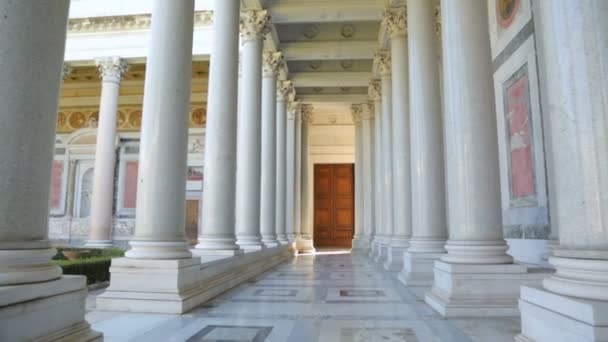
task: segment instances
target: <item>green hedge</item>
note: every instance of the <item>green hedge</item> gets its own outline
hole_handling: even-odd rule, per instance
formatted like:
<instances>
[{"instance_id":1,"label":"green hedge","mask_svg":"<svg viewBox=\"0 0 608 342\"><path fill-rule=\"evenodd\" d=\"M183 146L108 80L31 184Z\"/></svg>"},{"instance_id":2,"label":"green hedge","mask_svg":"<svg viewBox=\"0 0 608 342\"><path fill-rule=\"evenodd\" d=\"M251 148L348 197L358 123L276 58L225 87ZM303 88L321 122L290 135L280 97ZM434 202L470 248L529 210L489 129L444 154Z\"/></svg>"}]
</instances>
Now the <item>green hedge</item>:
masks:
<instances>
[{"instance_id":1,"label":"green hedge","mask_svg":"<svg viewBox=\"0 0 608 342\"><path fill-rule=\"evenodd\" d=\"M53 259L53 263L61 267L63 271L63 274L74 275L83 275L87 277L87 284L92 284L100 282L109 281L110 277L109 269L111 264L111 259L115 257L120 257L124 255L124 251L118 248L102 249L70 248L57 248L58 252ZM91 252L75 260L68 260L62 253L63 250L86 250Z\"/></svg>"}]
</instances>

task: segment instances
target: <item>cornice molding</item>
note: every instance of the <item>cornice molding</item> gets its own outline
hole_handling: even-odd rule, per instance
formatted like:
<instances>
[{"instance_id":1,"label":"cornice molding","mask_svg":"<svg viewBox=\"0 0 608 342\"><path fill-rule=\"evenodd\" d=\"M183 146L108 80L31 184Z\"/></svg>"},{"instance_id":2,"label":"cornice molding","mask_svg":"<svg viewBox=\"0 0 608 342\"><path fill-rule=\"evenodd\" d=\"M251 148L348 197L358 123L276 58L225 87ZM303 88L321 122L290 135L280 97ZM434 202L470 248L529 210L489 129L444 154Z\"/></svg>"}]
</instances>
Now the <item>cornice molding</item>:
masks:
<instances>
[{"instance_id":1,"label":"cornice molding","mask_svg":"<svg viewBox=\"0 0 608 342\"><path fill-rule=\"evenodd\" d=\"M248 10L246 11L242 11L240 15L240 34L243 42L255 40L264 40L267 34L271 32L270 17L267 10Z\"/></svg>"},{"instance_id":2,"label":"cornice molding","mask_svg":"<svg viewBox=\"0 0 608 342\"><path fill-rule=\"evenodd\" d=\"M113 16L102 17L80 18L70 19L68 22L68 33L112 32L113 31L132 31L149 29L151 25L151 14L141 14L139 15ZM194 17L194 26L210 26L213 22L213 11L196 11Z\"/></svg>"}]
</instances>

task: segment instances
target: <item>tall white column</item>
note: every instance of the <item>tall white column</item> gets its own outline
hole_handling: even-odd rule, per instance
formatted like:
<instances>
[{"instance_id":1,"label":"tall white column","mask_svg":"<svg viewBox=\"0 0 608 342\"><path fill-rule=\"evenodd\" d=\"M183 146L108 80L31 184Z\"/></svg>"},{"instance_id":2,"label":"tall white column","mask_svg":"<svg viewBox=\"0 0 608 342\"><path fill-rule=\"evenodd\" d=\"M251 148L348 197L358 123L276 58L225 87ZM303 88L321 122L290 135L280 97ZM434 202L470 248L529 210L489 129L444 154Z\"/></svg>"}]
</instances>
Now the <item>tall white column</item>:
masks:
<instances>
[{"instance_id":1,"label":"tall white column","mask_svg":"<svg viewBox=\"0 0 608 342\"><path fill-rule=\"evenodd\" d=\"M403 269L403 254L409 245L409 239L411 235L411 198L410 165L409 103L408 82L408 49L406 33L407 28L406 7L400 7L387 10L383 19L383 24L391 37L392 79L392 118L391 125L392 147L392 179L393 233L387 260L384 266L386 270L397 271Z\"/></svg>"},{"instance_id":2,"label":"tall white column","mask_svg":"<svg viewBox=\"0 0 608 342\"><path fill-rule=\"evenodd\" d=\"M368 89L368 94L374 105L374 123L373 127L374 133L374 156L373 160L374 168L373 176L374 200L374 210L375 230L371 248L370 257L375 258L380 251L380 244L385 234L383 206L383 187L382 143L382 85L380 80L371 80Z\"/></svg>"},{"instance_id":3,"label":"tall white column","mask_svg":"<svg viewBox=\"0 0 608 342\"><path fill-rule=\"evenodd\" d=\"M351 113L355 129L355 160L354 171L355 177L354 181L355 193L355 216L354 237L352 243L352 249L353 253L364 253L367 247L366 248L364 229L364 218L363 205L362 205L364 193L362 181L363 172L362 171L363 158L362 129L361 121L363 110L364 112L363 104L355 104L351 106Z\"/></svg>"},{"instance_id":4,"label":"tall white column","mask_svg":"<svg viewBox=\"0 0 608 342\"><path fill-rule=\"evenodd\" d=\"M240 27L241 35L243 73L242 71L241 89L247 89L240 94L241 106L238 125L237 140L236 193L235 223L238 244L245 250L254 250L262 248L260 229L260 208L259 204L261 161L261 113L262 51L264 36L270 31L269 18L266 10L250 10L241 13Z\"/></svg>"},{"instance_id":5,"label":"tall white column","mask_svg":"<svg viewBox=\"0 0 608 342\"><path fill-rule=\"evenodd\" d=\"M383 198L382 202L383 206L382 212L384 217L383 221L384 229L384 233L380 242L380 249L375 261L384 265L388 258L390 250L390 246L393 235L394 224L393 203L394 199L393 194L394 189L393 184L393 157L392 128L392 88L391 65L391 55L386 51L380 51L375 58L381 77L382 91L382 117L381 121L382 125L381 146L382 160L382 194Z\"/></svg>"},{"instance_id":6,"label":"tall white column","mask_svg":"<svg viewBox=\"0 0 608 342\"><path fill-rule=\"evenodd\" d=\"M310 174L309 163L309 128L313 121L313 115L314 107L309 104L304 104L301 108L302 129L301 134L301 171L302 175L301 206L302 223L301 232L301 237L297 242L297 248L299 252L306 253L315 253L313 241L313 221L312 223L313 212L312 175Z\"/></svg>"},{"instance_id":7,"label":"tall white column","mask_svg":"<svg viewBox=\"0 0 608 342\"><path fill-rule=\"evenodd\" d=\"M602 0L572 1L556 0L537 3L537 15L539 66L546 96L543 107L548 129L545 133L549 147L554 189L550 194L557 210L552 213L552 225L559 225L559 246L555 247L549 261L557 270L552 276L544 280L542 287L522 287L520 301L522 320L522 334L517 341L602 341L608 339L608 226L608 102L608 21L608 3Z\"/></svg>"},{"instance_id":8,"label":"tall white column","mask_svg":"<svg viewBox=\"0 0 608 342\"><path fill-rule=\"evenodd\" d=\"M116 146L116 119L118 108L119 90L121 78L126 72L128 67L126 61L118 57L106 57L95 60L102 80L102 86L100 102L95 158L95 162L90 222L90 231L86 247L112 247L112 233L114 190L114 177Z\"/></svg>"},{"instance_id":9,"label":"tall white column","mask_svg":"<svg viewBox=\"0 0 608 342\"><path fill-rule=\"evenodd\" d=\"M277 88L276 123L276 173L275 218L275 227L278 240L280 244L288 244L286 232L286 140L287 103L293 99L293 86L290 80L285 81L278 81Z\"/></svg>"},{"instance_id":10,"label":"tall white column","mask_svg":"<svg viewBox=\"0 0 608 342\"><path fill-rule=\"evenodd\" d=\"M447 236L447 229L445 213L445 188L443 166L443 138L441 104L439 98L439 72L435 44L435 9L433 3L425 0L408 0L407 6L409 57L409 72L410 116L411 152L412 236L410 240L410 246L404 256L404 268L399 278L404 284L419 285L431 285L433 277L433 263L445 252L444 247Z\"/></svg>"},{"instance_id":11,"label":"tall white column","mask_svg":"<svg viewBox=\"0 0 608 342\"><path fill-rule=\"evenodd\" d=\"M156 0L153 7L153 17L151 31L152 38L148 53L145 82L140 149L135 233L130 243L132 248L126 253L126 257L132 259L178 259L191 257L185 235L185 190L187 167L187 143L191 81L192 56L193 0L181 2L171 2Z\"/></svg>"},{"instance_id":12,"label":"tall white column","mask_svg":"<svg viewBox=\"0 0 608 342\"><path fill-rule=\"evenodd\" d=\"M375 223L375 188L373 185L374 175L373 168L374 146L374 120L375 110L373 104L367 103L364 107L362 114L361 132L362 136L362 169L361 167L363 195L362 203L364 214L364 237L366 245L366 253L370 247L376 226Z\"/></svg>"},{"instance_id":13,"label":"tall white column","mask_svg":"<svg viewBox=\"0 0 608 342\"><path fill-rule=\"evenodd\" d=\"M214 42L211 54L209 78L208 107L205 142L202 223L195 254L201 255L222 257L238 254L240 250L236 243L235 228L235 200L237 121L238 59L239 12L240 0L214 0Z\"/></svg>"},{"instance_id":14,"label":"tall white column","mask_svg":"<svg viewBox=\"0 0 608 342\"><path fill-rule=\"evenodd\" d=\"M276 119L277 103L276 99L277 87L277 74L279 66L283 64L283 57L281 52L266 51L263 55L262 105L262 111L261 130L262 134L261 141L262 146L261 155L261 180L260 203L260 226L262 237L262 241L266 247L275 247L279 245L276 232L275 223L276 174Z\"/></svg>"},{"instance_id":15,"label":"tall white column","mask_svg":"<svg viewBox=\"0 0 608 342\"><path fill-rule=\"evenodd\" d=\"M443 0L441 4L444 71L445 121L444 135L449 224L449 239L445 247L448 253L435 262L433 288L426 294L426 302L445 316L514 316L518 314L517 301L520 284L538 283L543 276L537 273L527 274L526 266L512 264L512 257L506 254L507 244L503 238L499 182L499 170L495 107L494 102L492 61L489 43L487 2L472 0L457 1Z\"/></svg>"},{"instance_id":16,"label":"tall white column","mask_svg":"<svg viewBox=\"0 0 608 342\"><path fill-rule=\"evenodd\" d=\"M51 335L59 339L82 339L100 337L85 334L88 325L84 319L85 279L80 276L61 276L61 268L48 262L56 253L48 240L48 209L56 124L69 6L69 0L45 1L18 1L0 0L0 207L0 318L0 337L6 341L19 341L44 339ZM62 314L63 309L70 314Z\"/></svg>"},{"instance_id":17,"label":"tall white column","mask_svg":"<svg viewBox=\"0 0 608 342\"><path fill-rule=\"evenodd\" d=\"M302 105L300 105L295 118L295 187L294 191L295 195L294 204L294 233L296 242L300 239L302 230L302 213L301 209L302 197L302 120L301 111Z\"/></svg>"},{"instance_id":18,"label":"tall white column","mask_svg":"<svg viewBox=\"0 0 608 342\"><path fill-rule=\"evenodd\" d=\"M295 159L296 155L295 146L295 121L298 116L299 106L300 106L299 102L291 101L288 104L287 112L286 145L286 197L285 201L286 205L286 234L291 245L295 240L295 206Z\"/></svg>"}]
</instances>

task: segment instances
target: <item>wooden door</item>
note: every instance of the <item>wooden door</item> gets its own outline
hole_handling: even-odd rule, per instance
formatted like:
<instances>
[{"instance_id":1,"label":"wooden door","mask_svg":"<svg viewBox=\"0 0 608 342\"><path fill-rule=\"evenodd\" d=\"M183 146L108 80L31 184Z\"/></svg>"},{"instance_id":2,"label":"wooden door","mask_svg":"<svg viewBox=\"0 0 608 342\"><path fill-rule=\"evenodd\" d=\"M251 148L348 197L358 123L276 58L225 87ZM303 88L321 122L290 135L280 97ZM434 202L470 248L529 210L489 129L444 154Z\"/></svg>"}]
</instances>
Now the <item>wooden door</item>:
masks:
<instances>
[{"instance_id":1,"label":"wooden door","mask_svg":"<svg viewBox=\"0 0 608 342\"><path fill-rule=\"evenodd\" d=\"M353 164L316 164L314 167L314 241L315 247L344 247L351 248L354 231L354 168Z\"/></svg>"},{"instance_id":2,"label":"wooden door","mask_svg":"<svg viewBox=\"0 0 608 342\"><path fill-rule=\"evenodd\" d=\"M191 244L196 244L198 236L198 231L199 209L199 200L186 200L186 236L188 240Z\"/></svg>"}]
</instances>

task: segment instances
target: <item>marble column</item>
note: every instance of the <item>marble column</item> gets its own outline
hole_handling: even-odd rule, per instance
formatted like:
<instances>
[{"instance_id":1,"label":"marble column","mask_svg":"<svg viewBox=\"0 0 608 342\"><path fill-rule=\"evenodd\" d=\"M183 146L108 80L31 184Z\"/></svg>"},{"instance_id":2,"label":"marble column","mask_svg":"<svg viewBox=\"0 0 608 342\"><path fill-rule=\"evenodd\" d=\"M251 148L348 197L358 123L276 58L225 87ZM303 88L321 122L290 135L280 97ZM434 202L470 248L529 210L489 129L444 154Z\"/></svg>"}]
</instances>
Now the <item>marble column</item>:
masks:
<instances>
[{"instance_id":1,"label":"marble column","mask_svg":"<svg viewBox=\"0 0 608 342\"><path fill-rule=\"evenodd\" d=\"M151 34L153 38L149 49L146 68L139 163L135 234L129 243L132 248L125 254L128 259L186 259L192 257L185 236L185 189L187 169L187 144L191 79L192 56L193 0L181 2L170 2L156 0L153 5Z\"/></svg>"},{"instance_id":2,"label":"marble column","mask_svg":"<svg viewBox=\"0 0 608 342\"><path fill-rule=\"evenodd\" d=\"M361 120L363 109L364 111L363 104L355 104L351 106L351 113L355 129L355 158L354 173L355 177L354 182L355 198L355 214L354 237L352 243L352 253L364 253L366 249L364 226L363 198L364 194L362 179L363 174L362 169L363 160L362 155L362 129Z\"/></svg>"},{"instance_id":3,"label":"marble column","mask_svg":"<svg viewBox=\"0 0 608 342\"><path fill-rule=\"evenodd\" d=\"M295 147L295 121L298 114L300 105L299 102L290 101L287 107L286 146L286 197L285 201L286 205L286 233L290 244L295 243L295 206L295 154L296 154Z\"/></svg>"},{"instance_id":4,"label":"marble column","mask_svg":"<svg viewBox=\"0 0 608 342\"><path fill-rule=\"evenodd\" d=\"M104 57L96 60L102 82L95 156L93 186L91 206L90 227L89 237L85 246L89 247L104 248L112 246L112 234L114 191L114 175L116 151L116 118L118 110L119 89L122 76L126 73L128 66L125 60L118 57Z\"/></svg>"},{"instance_id":5,"label":"marble column","mask_svg":"<svg viewBox=\"0 0 608 342\"><path fill-rule=\"evenodd\" d=\"M313 121L313 115L314 107L309 104L304 104L301 108L302 129L301 134L301 171L302 175L301 192L301 213L302 217L301 224L301 237L297 242L297 250L302 253L315 253L313 241L313 224L312 220L313 214L313 190L312 185L313 179L310 171L309 146L309 128Z\"/></svg>"},{"instance_id":6,"label":"marble column","mask_svg":"<svg viewBox=\"0 0 608 342\"><path fill-rule=\"evenodd\" d=\"M281 52L267 51L263 55L262 103L261 138L261 180L260 203L260 226L262 237L262 241L266 247L275 247L279 245L276 232L275 223L276 174L276 117L277 103L276 99L277 87L277 75L279 66L283 64L283 57Z\"/></svg>"},{"instance_id":7,"label":"marble column","mask_svg":"<svg viewBox=\"0 0 608 342\"><path fill-rule=\"evenodd\" d=\"M362 143L362 166L360 171L362 174L362 184L363 194L362 203L364 214L364 238L366 246L366 253L368 253L370 248L376 226L375 223L375 187L373 186L374 176L373 162L374 152L374 133L373 129L374 123L375 110L373 104L368 103L363 105L364 109L361 117L362 121L361 125Z\"/></svg>"},{"instance_id":8,"label":"marble column","mask_svg":"<svg viewBox=\"0 0 608 342\"><path fill-rule=\"evenodd\" d=\"M294 200L294 226L295 242L301 237L301 231L302 223L301 225L302 216L301 214L302 192L302 123L301 110L302 106L301 103L297 112L296 111L295 124L295 177Z\"/></svg>"},{"instance_id":9,"label":"marble column","mask_svg":"<svg viewBox=\"0 0 608 342\"><path fill-rule=\"evenodd\" d=\"M543 116L547 121L546 141L549 147L554 189L551 199L557 210L552 213L552 225L559 225L559 243L549 260L557 272L543 281L542 287L521 287L520 306L522 321L522 333L516 341L608 341L608 224L608 134L606 129L608 122L608 21L608 2L601 0L576 1L556 0L536 3L539 65L546 96Z\"/></svg>"},{"instance_id":10,"label":"marble column","mask_svg":"<svg viewBox=\"0 0 608 342\"><path fill-rule=\"evenodd\" d=\"M57 115L69 8L69 0L45 1L18 1L0 0L0 153L0 318L0 337L6 341L19 341L44 339L51 335L59 339L92 339L100 336L87 331L88 325L84 319L86 291L85 276L62 276L61 268L48 262L56 253L48 239L48 212Z\"/></svg>"},{"instance_id":11,"label":"marble column","mask_svg":"<svg viewBox=\"0 0 608 342\"><path fill-rule=\"evenodd\" d=\"M375 258L378 254L380 250L380 243L385 233L383 208L382 202L384 197L382 189L383 179L382 150L382 124L381 120L382 112L382 85L380 80L371 80L368 89L369 98L373 101L374 114L373 133L374 131L373 139L374 141L373 146L374 150L373 167L374 209L374 214L375 228L374 235L371 247L370 257Z\"/></svg>"},{"instance_id":12,"label":"marble column","mask_svg":"<svg viewBox=\"0 0 608 342\"><path fill-rule=\"evenodd\" d=\"M287 105L290 100L293 100L293 85L288 79L283 81L278 81L276 98L277 102L276 107L276 168L275 211L275 226L278 242L283 245L289 243L286 233L286 141L286 133Z\"/></svg>"},{"instance_id":13,"label":"marble column","mask_svg":"<svg viewBox=\"0 0 608 342\"><path fill-rule=\"evenodd\" d=\"M392 183L393 231L386 263L384 265L384 269L392 271L400 271L403 267L403 254L409 245L409 239L411 235L411 212L410 147L409 117L408 56L408 46L406 34L407 28L406 7L399 7L387 10L383 19L383 24L391 38L392 100L391 126L392 160Z\"/></svg>"},{"instance_id":14,"label":"marble column","mask_svg":"<svg viewBox=\"0 0 608 342\"><path fill-rule=\"evenodd\" d=\"M439 74L435 43L435 9L433 3L425 0L407 0L407 10L409 57L409 97L410 102L411 162L412 234L409 247L404 256L404 267L399 278L405 285L432 285L434 261L445 253L444 246L447 236L447 229L445 211L445 188L443 166L443 139L441 103L438 99L439 93Z\"/></svg>"},{"instance_id":15,"label":"marble column","mask_svg":"<svg viewBox=\"0 0 608 342\"><path fill-rule=\"evenodd\" d=\"M256 250L262 248L260 229L260 213L259 198L260 194L261 148L261 112L262 52L264 36L270 31L269 18L266 10L250 10L241 13L240 26L241 36L243 73L242 71L241 88L247 90L240 93L240 111L237 135L236 199L235 218L236 232L239 246L246 250Z\"/></svg>"},{"instance_id":16,"label":"marble column","mask_svg":"<svg viewBox=\"0 0 608 342\"><path fill-rule=\"evenodd\" d=\"M240 2L236 0L214 0L214 42L211 53L209 79L208 106L205 142L204 165L203 201L201 230L194 254L208 258L218 258L232 256L243 252L236 243L235 228L235 214L237 119L238 72L239 10Z\"/></svg>"},{"instance_id":17,"label":"marble column","mask_svg":"<svg viewBox=\"0 0 608 342\"><path fill-rule=\"evenodd\" d=\"M381 119L382 127L381 129L384 134L381 135L382 172L382 194L383 198L382 202L383 206L382 210L384 230L379 245L380 249L376 257L375 261L383 265L388 261L388 257L390 250L391 241L393 236L394 223L393 204L394 199L393 194L393 159L392 128L392 88L391 65L391 57L388 51L381 51L375 55L375 62L381 76L382 92L382 110Z\"/></svg>"},{"instance_id":18,"label":"marble column","mask_svg":"<svg viewBox=\"0 0 608 342\"><path fill-rule=\"evenodd\" d=\"M499 168L495 109L493 87L493 74L488 27L487 3L474 0L463 0L459 1L443 0L441 4L445 110L444 129L449 239L445 247L448 252L435 262L433 287L426 295L425 301L444 316L517 316L517 299L520 285L540 282L542 274L527 274L526 266L513 264L513 258L506 253L508 246L503 238L499 181Z\"/></svg>"}]
</instances>

